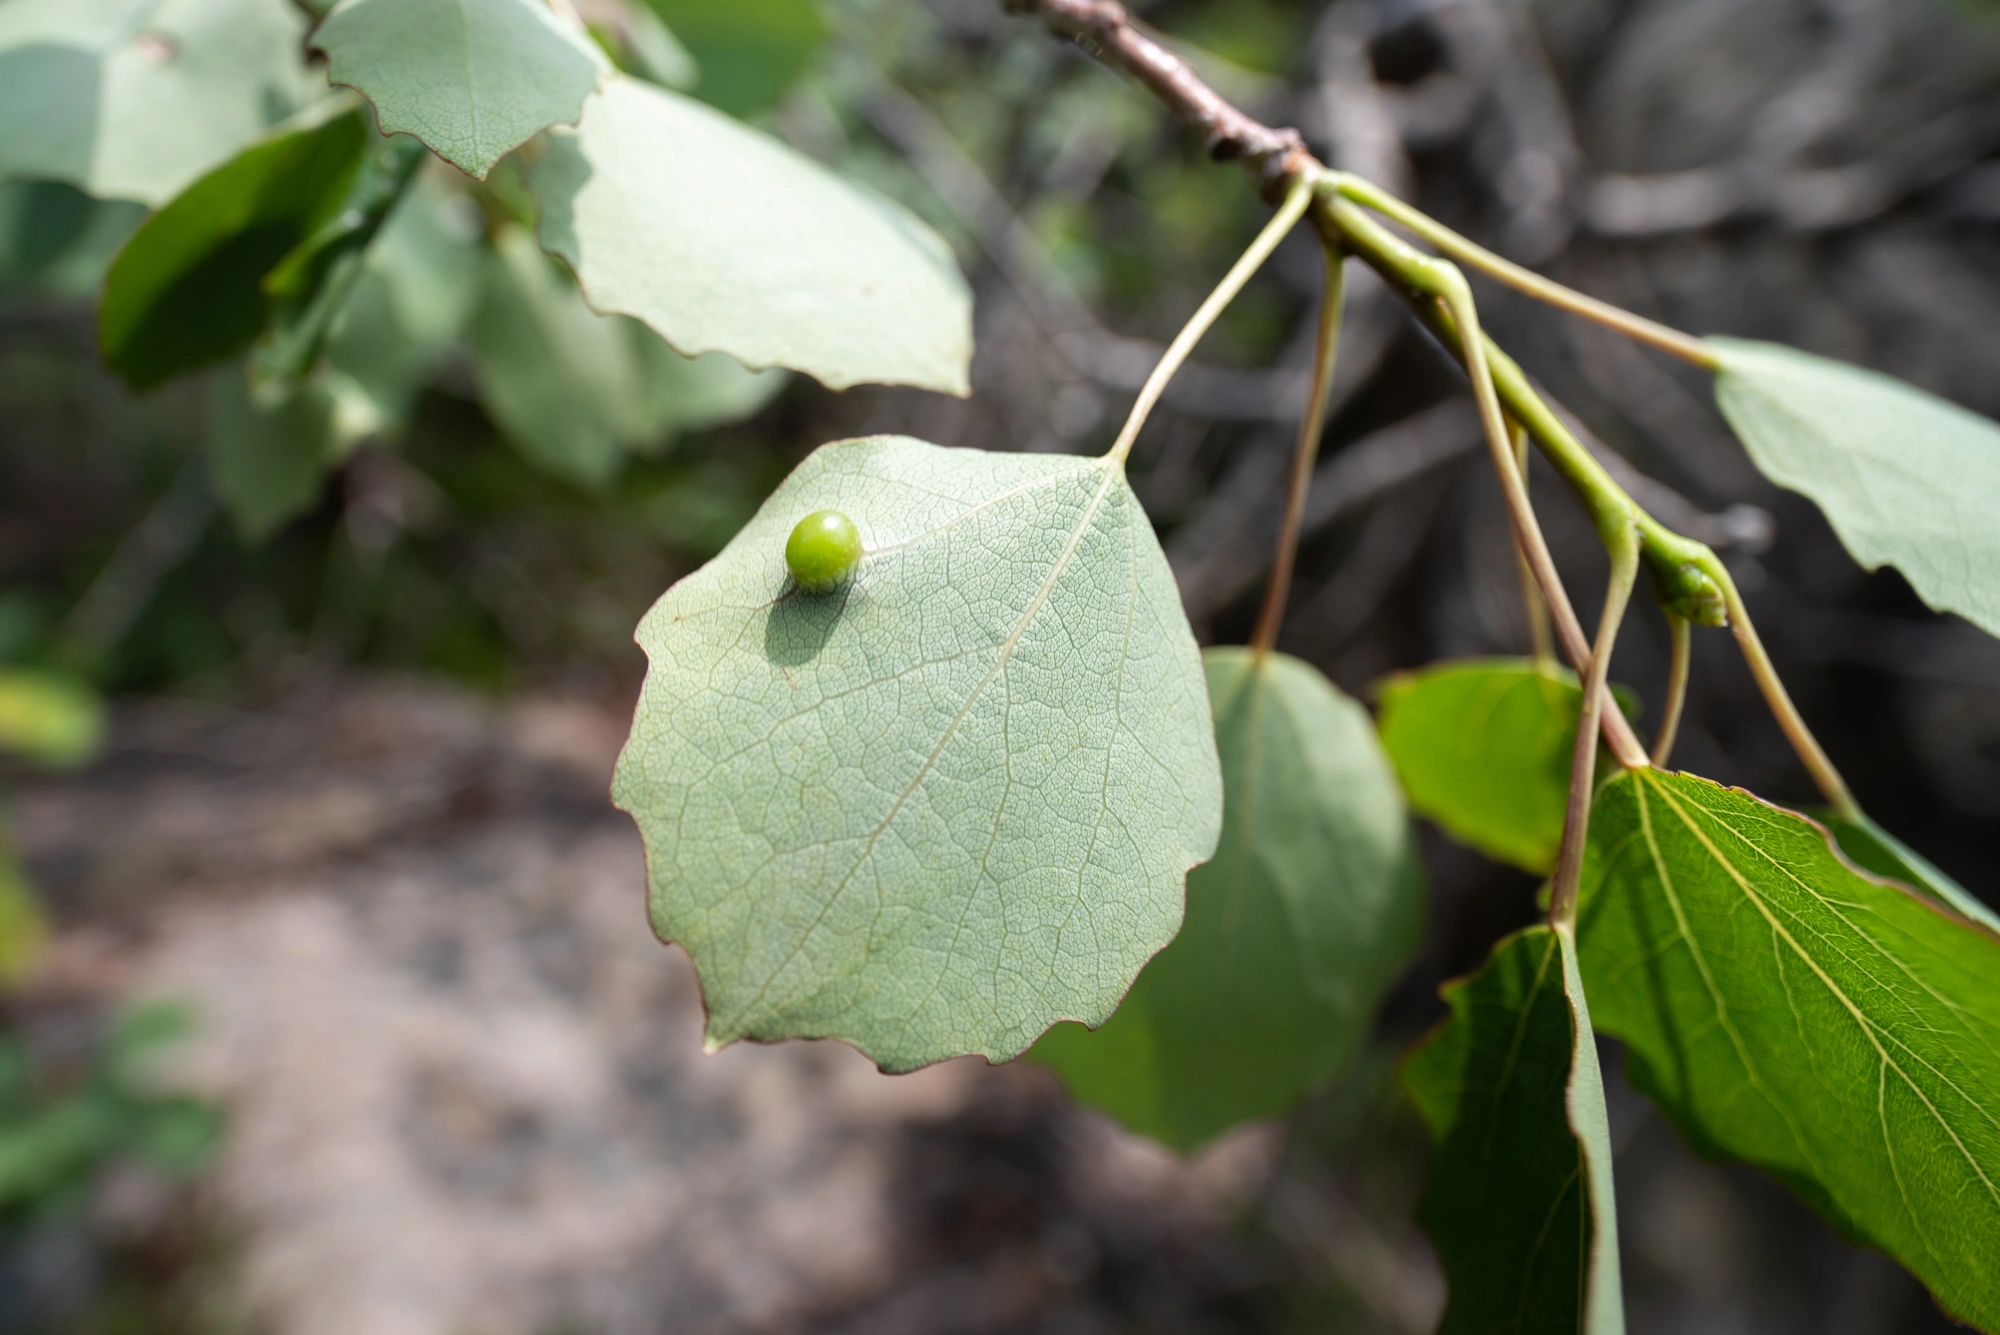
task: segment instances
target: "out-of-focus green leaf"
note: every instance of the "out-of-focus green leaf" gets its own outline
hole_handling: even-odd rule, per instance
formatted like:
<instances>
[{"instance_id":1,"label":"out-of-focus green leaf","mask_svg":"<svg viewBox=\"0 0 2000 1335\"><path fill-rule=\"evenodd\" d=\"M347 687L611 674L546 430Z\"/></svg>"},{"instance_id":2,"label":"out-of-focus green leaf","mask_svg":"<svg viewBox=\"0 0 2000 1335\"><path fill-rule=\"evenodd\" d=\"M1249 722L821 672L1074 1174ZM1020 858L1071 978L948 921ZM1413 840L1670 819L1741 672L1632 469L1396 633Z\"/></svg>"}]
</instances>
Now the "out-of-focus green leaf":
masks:
<instances>
[{"instance_id":1,"label":"out-of-focus green leaf","mask_svg":"<svg viewBox=\"0 0 2000 1335\"><path fill-rule=\"evenodd\" d=\"M339 211L373 137L360 110L349 110L325 121L273 134L206 175L142 225L110 265L99 310L99 342L104 359L135 388L144 389L228 358L250 345L264 330L272 308L264 278Z\"/></svg>"},{"instance_id":2,"label":"out-of-focus green leaf","mask_svg":"<svg viewBox=\"0 0 2000 1335\"><path fill-rule=\"evenodd\" d=\"M67 767L89 761L101 743L104 726L103 709L95 694L84 684L68 676L29 668L0 667L0 748L46 766Z\"/></svg>"},{"instance_id":3,"label":"out-of-focus green leaf","mask_svg":"<svg viewBox=\"0 0 2000 1335\"><path fill-rule=\"evenodd\" d=\"M4 833L0 831L0 989L16 986L30 975L48 934L47 919L38 900L22 872Z\"/></svg>"},{"instance_id":4,"label":"out-of-focus green leaf","mask_svg":"<svg viewBox=\"0 0 2000 1335\"><path fill-rule=\"evenodd\" d=\"M326 472L337 463L353 437L343 427L340 401L332 390L320 383L252 385L243 371L234 368L216 373L209 381L207 449L212 487L245 540L257 543L315 504Z\"/></svg>"},{"instance_id":5,"label":"out-of-focus green leaf","mask_svg":"<svg viewBox=\"0 0 2000 1335\"><path fill-rule=\"evenodd\" d=\"M826 27L814 0L644 0L688 50L699 73L690 88L699 98L734 116L749 116L774 104L799 74L826 38Z\"/></svg>"},{"instance_id":6,"label":"out-of-focus green leaf","mask_svg":"<svg viewBox=\"0 0 2000 1335\"><path fill-rule=\"evenodd\" d=\"M496 233L480 301L469 330L482 402L511 441L544 470L590 488L606 484L621 465L624 407L631 380L629 340L618 324L591 311L576 288L521 229L509 227Z\"/></svg>"},{"instance_id":7,"label":"out-of-focus green leaf","mask_svg":"<svg viewBox=\"0 0 2000 1335\"><path fill-rule=\"evenodd\" d=\"M326 95L325 86L300 59L307 20L289 0L9 0L0 6L0 177L63 180L94 196L158 205L273 125Z\"/></svg>"},{"instance_id":8,"label":"out-of-focus green leaf","mask_svg":"<svg viewBox=\"0 0 2000 1335\"><path fill-rule=\"evenodd\" d=\"M372 419L368 432L393 439L400 435L418 394L444 352L463 331L477 297L485 256L480 219L468 198L419 177L394 210L365 254L358 279L329 331L326 348L328 362L366 398Z\"/></svg>"},{"instance_id":9,"label":"out-of-focus green leaf","mask_svg":"<svg viewBox=\"0 0 2000 1335\"><path fill-rule=\"evenodd\" d=\"M1864 815L1851 821L1829 812L1821 817L1833 832L1842 851L1859 866L1871 872L1903 882L2000 934L2000 915L1948 875Z\"/></svg>"},{"instance_id":10,"label":"out-of-focus green leaf","mask_svg":"<svg viewBox=\"0 0 2000 1335\"><path fill-rule=\"evenodd\" d=\"M1591 822L1581 902L1582 967L1598 1026L1628 1044L1630 1076L1705 1153L1754 1163L1776 1174L1851 1236L1883 1248L1927 1284L1947 1311L1986 1330L2000 1326L2000 939L1914 894L1857 872L1837 854L1825 827L1695 776L1644 769L1617 775L1600 790Z\"/></svg>"},{"instance_id":11,"label":"out-of-focus green leaf","mask_svg":"<svg viewBox=\"0 0 2000 1335\"><path fill-rule=\"evenodd\" d=\"M864 382L898 383L964 394L971 352L970 293L942 241L912 215L837 178L790 148L689 98L624 77L614 77L587 104L577 130L555 130L528 177L542 208L540 241L570 263L594 309L640 318L685 354L724 351L750 367L782 366L809 373L834 389Z\"/></svg>"},{"instance_id":12,"label":"out-of-focus green leaf","mask_svg":"<svg viewBox=\"0 0 2000 1335\"><path fill-rule=\"evenodd\" d=\"M783 372L752 373L722 354L685 359L637 321L598 315L587 306L573 282L518 228L504 228L495 237L482 297L470 329L482 400L509 438L543 469L587 487L601 486L615 475L627 450L643 452L662 446L675 432L704 429L754 412L784 385Z\"/></svg>"},{"instance_id":13,"label":"out-of-focus green leaf","mask_svg":"<svg viewBox=\"0 0 2000 1335\"><path fill-rule=\"evenodd\" d=\"M263 279L262 286L269 303L266 331L253 352L253 366L260 376L299 378L307 374L318 360L330 328L349 299L363 271L366 254L388 216L408 188L420 163L429 159L420 143L407 138L377 139L363 156L343 199L325 220Z\"/></svg>"},{"instance_id":14,"label":"out-of-focus green leaf","mask_svg":"<svg viewBox=\"0 0 2000 1335\"><path fill-rule=\"evenodd\" d=\"M1145 962L1179 930L1186 869L1213 853L1222 814L1221 782L1200 659L1154 531L1118 466L1106 460L946 449L896 436L828 444L800 464L717 559L666 592L638 629L651 663L613 796L637 820L648 847L653 925L663 939L684 943L701 973L712 1046L743 1038L840 1037L894 1071L969 1052L1011 1059L1060 1019L1102 1024ZM858 525L866 551L849 584L834 594L796 593L785 568L785 542L803 515L838 508Z\"/></svg>"},{"instance_id":15,"label":"out-of-focus green leaf","mask_svg":"<svg viewBox=\"0 0 2000 1335\"><path fill-rule=\"evenodd\" d=\"M342 0L315 32L313 42L329 56L329 78L359 90L375 104L383 133L411 133L442 157L474 176L483 179L497 160L548 125L575 122L584 101L610 66L586 35L571 30L543 0Z\"/></svg>"},{"instance_id":16,"label":"out-of-focus green leaf","mask_svg":"<svg viewBox=\"0 0 2000 1335\"><path fill-rule=\"evenodd\" d=\"M1178 936L1144 970L1111 1019L1096 1031L1059 1024L1034 1045L1029 1059L1053 1067L1077 1099L1105 1110L1129 1127L1180 1149L1190 1148L1244 1120L1282 1114L1345 1067L1367 1034L1382 993L1400 973L1418 942L1422 917L1421 882L1400 791L1365 710L1335 689L1317 670L1290 657L1226 648L1206 651L1204 661L1224 785L1224 821L1215 857L1188 874L1185 922Z\"/></svg>"},{"instance_id":17,"label":"out-of-focus green leaf","mask_svg":"<svg viewBox=\"0 0 2000 1335\"><path fill-rule=\"evenodd\" d=\"M1412 806L1460 841L1531 872L1545 874L1553 868L1560 841L1581 692L1571 673L1545 669L1527 659L1489 659L1447 663L1390 678L1381 689L1380 733Z\"/></svg>"},{"instance_id":18,"label":"out-of-focus green leaf","mask_svg":"<svg viewBox=\"0 0 2000 1335\"><path fill-rule=\"evenodd\" d=\"M1931 607L1959 613L1993 635L2000 631L2000 425L1888 376L1781 346L1736 339L1707 340L1721 360L1715 384L1718 403L1760 469L1776 483L1804 494L1819 505L1845 546L1866 569L1893 564Z\"/></svg>"},{"instance_id":19,"label":"out-of-focus green leaf","mask_svg":"<svg viewBox=\"0 0 2000 1335\"><path fill-rule=\"evenodd\" d=\"M1420 1216L1445 1270L1450 1299L1438 1335L1621 1335L1624 1327L1609 1130L1591 1023L1568 934L1537 926L1501 941L1479 973L1444 987L1450 1016L1405 1062L1401 1075L1436 1145Z\"/></svg>"},{"instance_id":20,"label":"out-of-focus green leaf","mask_svg":"<svg viewBox=\"0 0 2000 1335\"><path fill-rule=\"evenodd\" d=\"M111 259L146 215L144 206L132 201L95 201L72 186L54 181L0 183L0 282L18 282L67 297L80 297L93 293Z\"/></svg>"}]
</instances>

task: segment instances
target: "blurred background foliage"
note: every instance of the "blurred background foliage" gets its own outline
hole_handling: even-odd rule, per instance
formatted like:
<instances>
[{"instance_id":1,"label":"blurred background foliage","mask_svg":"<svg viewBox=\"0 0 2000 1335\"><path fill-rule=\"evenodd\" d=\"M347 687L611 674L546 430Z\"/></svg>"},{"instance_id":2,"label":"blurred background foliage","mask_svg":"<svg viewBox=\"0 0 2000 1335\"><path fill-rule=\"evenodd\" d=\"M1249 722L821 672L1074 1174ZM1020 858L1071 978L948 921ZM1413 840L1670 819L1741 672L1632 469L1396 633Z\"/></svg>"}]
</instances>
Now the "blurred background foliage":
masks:
<instances>
[{"instance_id":1,"label":"blurred background foliage","mask_svg":"<svg viewBox=\"0 0 2000 1335\"><path fill-rule=\"evenodd\" d=\"M100 724L91 694L258 701L362 669L434 674L495 695L548 686L622 703L644 670L631 627L662 589L718 550L792 465L824 440L890 430L991 450L1093 450L1107 443L1155 356L1267 215L1254 194L1137 90L988 0L607 0L578 7L619 63L746 118L914 209L950 239L978 297L972 398L818 384L681 360L641 328L588 313L565 272L525 242L532 209L506 163L482 186L427 163L332 328L310 409L260 402L228 365L134 396L99 361L92 303L106 264L145 211L43 179L0 183L0 745L16 755L0 784L88 756ZM1239 104L1499 250L1598 295L1696 332L1766 337L1882 368L1993 416L2000 403L2000 12L1971 0L1162 0L1136 7ZM1794 694L1871 813L1990 903L2000 899L2000 647L1962 622L1928 613L1895 573L1859 571L1810 505L1761 481L1682 369L1506 293L1482 287L1488 327L1585 426L1649 507L1729 559ZM1527 647L1504 519L1455 370L1378 285L1358 277L1284 645L1363 697L1396 668ZM1299 236L1224 318L1147 429L1132 466L1204 641L1240 641L1253 615L1310 348L1319 259ZM1775 1187L1733 1172L1688 1195L1685 1156L1662 1123L1630 1107L1621 1176L1635 1330L1916 1330L1936 1319L1919 1291L1864 1265ZM1390 1057L1436 1017L1435 987L1533 914L1534 881L1426 833L1434 896L1428 952L1393 999L1364 1072L1302 1115L1263 1229L1304 1257L1352 1217L1406 1215L1420 1176L1421 1138L1389 1089ZM23 1056L0 1052L0 1210L155 1132L114 1075L64 1075L41 1103L20 1094ZM1678 759L1692 770L1803 805L1811 791L1724 636L1703 636ZM1196 1317L1130 1328L1410 1328L1387 1273L1300 1260L1262 1297L1190 1298ZM1602 575L1595 539L1553 478L1537 474L1535 491L1564 573L1586 589ZM1650 702L1665 681L1665 627L1646 614L1624 632L1616 672ZM105 1107L64 1158L20 1147L70 1113L49 1097ZM0 871L0 971L36 913ZM111 1035L73 1070L121 1071L133 1038ZM8 1169L28 1153L48 1182ZM268 475L281 449L307 462Z\"/></svg>"}]
</instances>

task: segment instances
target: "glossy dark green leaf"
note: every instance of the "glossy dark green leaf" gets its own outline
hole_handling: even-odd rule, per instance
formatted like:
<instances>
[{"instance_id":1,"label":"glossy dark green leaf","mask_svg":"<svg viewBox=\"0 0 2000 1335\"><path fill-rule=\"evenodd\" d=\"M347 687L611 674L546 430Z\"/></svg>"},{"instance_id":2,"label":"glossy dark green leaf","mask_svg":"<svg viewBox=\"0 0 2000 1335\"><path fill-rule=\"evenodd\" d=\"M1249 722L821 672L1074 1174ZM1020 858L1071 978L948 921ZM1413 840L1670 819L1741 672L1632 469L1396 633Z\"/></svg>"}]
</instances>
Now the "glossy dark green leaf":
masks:
<instances>
[{"instance_id":1,"label":"glossy dark green leaf","mask_svg":"<svg viewBox=\"0 0 2000 1335\"><path fill-rule=\"evenodd\" d=\"M1567 935L1538 925L1502 941L1478 973L1444 987L1450 1017L1405 1061L1401 1075L1436 1145L1420 1215L1446 1273L1450 1297L1439 1335L1619 1334L1623 1318L1610 1138L1590 1016Z\"/></svg>"},{"instance_id":2,"label":"glossy dark green leaf","mask_svg":"<svg viewBox=\"0 0 2000 1335\"><path fill-rule=\"evenodd\" d=\"M586 35L571 28L543 0L343 0L314 32L314 44L328 55L330 79L361 91L375 105L384 134L411 133L442 157L475 177L483 178L498 159L550 124L572 123L609 63Z\"/></svg>"},{"instance_id":3,"label":"glossy dark green leaf","mask_svg":"<svg viewBox=\"0 0 2000 1335\"><path fill-rule=\"evenodd\" d=\"M1543 875L1552 869L1560 841L1581 692L1572 674L1523 659L1480 659L1442 664L1388 678L1381 689L1379 728L1412 808L1434 821L1451 836L1491 856Z\"/></svg>"},{"instance_id":4,"label":"glossy dark green leaf","mask_svg":"<svg viewBox=\"0 0 2000 1335\"><path fill-rule=\"evenodd\" d=\"M1582 970L1599 1027L1629 1045L1631 1076L1704 1151L1766 1167L1854 1237L1880 1246L1924 1281L1947 1310L1988 1330L2000 1327L2000 940L1901 888L1859 873L1837 854L1824 827L1744 793L1686 775L1643 770L1617 776L1600 791L1592 821L1582 900Z\"/></svg>"},{"instance_id":5,"label":"glossy dark green leaf","mask_svg":"<svg viewBox=\"0 0 2000 1335\"><path fill-rule=\"evenodd\" d=\"M328 94L323 81L301 59L307 18L288 0L9 0L0 6L0 178L61 180L97 197L159 205L277 123Z\"/></svg>"},{"instance_id":6,"label":"glossy dark green leaf","mask_svg":"<svg viewBox=\"0 0 2000 1335\"><path fill-rule=\"evenodd\" d=\"M214 374L209 383L207 448L211 485L245 540L259 542L289 520L309 509L318 498L324 477L351 442L351 434L343 430L339 397L322 383L252 386L243 370L233 368Z\"/></svg>"},{"instance_id":7,"label":"glossy dark green leaf","mask_svg":"<svg viewBox=\"0 0 2000 1335\"><path fill-rule=\"evenodd\" d=\"M329 330L351 296L365 266L365 256L387 218L410 186L418 166L429 157L415 140L400 138L375 140L352 175L342 202L263 279L262 285L269 304L266 329L254 352L254 365L259 376L303 377L318 361Z\"/></svg>"},{"instance_id":8,"label":"glossy dark green leaf","mask_svg":"<svg viewBox=\"0 0 2000 1335\"><path fill-rule=\"evenodd\" d=\"M527 174L541 209L539 240L569 263L594 309L641 319L685 355L722 351L752 368L779 366L811 374L834 389L867 382L906 384L964 395L971 353L971 296L943 240L905 210L842 180L777 140L680 94L615 75L589 101L576 131L555 130Z\"/></svg>"},{"instance_id":9,"label":"glossy dark green leaf","mask_svg":"<svg viewBox=\"0 0 2000 1335\"><path fill-rule=\"evenodd\" d=\"M1901 881L2000 935L2000 915L1936 866L1864 815L1850 821L1828 812L1821 817L1833 832L1842 851L1858 866L1882 876Z\"/></svg>"},{"instance_id":10,"label":"glossy dark green leaf","mask_svg":"<svg viewBox=\"0 0 2000 1335\"><path fill-rule=\"evenodd\" d=\"M814 0L644 0L692 56L696 75L689 88L697 97L739 118L761 111L775 103L826 39L826 25Z\"/></svg>"},{"instance_id":11,"label":"glossy dark green leaf","mask_svg":"<svg viewBox=\"0 0 2000 1335\"><path fill-rule=\"evenodd\" d=\"M903 1070L964 1052L1011 1059L1060 1019L1102 1024L1146 961L1179 930L1186 870L1213 853L1222 815L1221 784L1201 664L1165 558L1120 466L1101 458L985 453L881 436L826 445L802 462L717 559L666 592L638 628L649 672L612 791L646 838L655 931L686 946L701 975L712 1046L742 1038L846 1038L887 1069ZM826 508L849 515L865 543L861 564L836 593L804 594L792 584L783 553L798 520Z\"/></svg>"},{"instance_id":12,"label":"glossy dark green leaf","mask_svg":"<svg viewBox=\"0 0 2000 1335\"><path fill-rule=\"evenodd\" d=\"M1245 1120L1282 1114L1344 1069L1369 1031L1377 1005L1417 947L1422 921L1422 882L1400 793L1365 710L1305 663L1276 653L1259 660L1246 649L1207 650L1204 661L1224 783L1224 822L1216 856L1188 875L1185 925L1172 943L1149 963L1112 1018L1096 1031L1060 1024L1037 1042L1029 1057L1058 1071L1073 1095L1142 1133L1184 1150Z\"/></svg>"},{"instance_id":13,"label":"glossy dark green leaf","mask_svg":"<svg viewBox=\"0 0 2000 1335\"><path fill-rule=\"evenodd\" d=\"M1990 633L2000 634L2000 483L2000 424L1888 376L1774 344L1719 338L1707 340L1722 361L1716 377L1717 401L1759 468L1774 481L1816 501L1855 560L1868 569L1893 564L1930 606L1963 615Z\"/></svg>"},{"instance_id":14,"label":"glossy dark green leaf","mask_svg":"<svg viewBox=\"0 0 2000 1335\"><path fill-rule=\"evenodd\" d=\"M110 265L99 310L99 342L104 359L134 388L143 389L228 358L250 345L264 330L272 308L263 280L292 252L337 215L373 138L361 111L347 111L321 123L273 134L203 177L140 227Z\"/></svg>"}]
</instances>

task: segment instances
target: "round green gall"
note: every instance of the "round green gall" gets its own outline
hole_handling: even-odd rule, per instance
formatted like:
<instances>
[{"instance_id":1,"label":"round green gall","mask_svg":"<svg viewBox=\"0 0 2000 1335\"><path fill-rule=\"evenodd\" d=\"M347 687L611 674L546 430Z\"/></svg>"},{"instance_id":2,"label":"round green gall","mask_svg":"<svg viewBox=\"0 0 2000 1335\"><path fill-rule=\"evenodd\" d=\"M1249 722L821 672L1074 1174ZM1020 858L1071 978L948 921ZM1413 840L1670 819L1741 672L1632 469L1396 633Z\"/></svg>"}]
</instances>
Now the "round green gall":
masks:
<instances>
[{"instance_id":1,"label":"round green gall","mask_svg":"<svg viewBox=\"0 0 2000 1335\"><path fill-rule=\"evenodd\" d=\"M824 593L840 587L858 565L863 549L860 535L852 520L837 510L821 510L808 515L797 524L787 542L785 550L786 564L797 585L807 593Z\"/></svg>"}]
</instances>

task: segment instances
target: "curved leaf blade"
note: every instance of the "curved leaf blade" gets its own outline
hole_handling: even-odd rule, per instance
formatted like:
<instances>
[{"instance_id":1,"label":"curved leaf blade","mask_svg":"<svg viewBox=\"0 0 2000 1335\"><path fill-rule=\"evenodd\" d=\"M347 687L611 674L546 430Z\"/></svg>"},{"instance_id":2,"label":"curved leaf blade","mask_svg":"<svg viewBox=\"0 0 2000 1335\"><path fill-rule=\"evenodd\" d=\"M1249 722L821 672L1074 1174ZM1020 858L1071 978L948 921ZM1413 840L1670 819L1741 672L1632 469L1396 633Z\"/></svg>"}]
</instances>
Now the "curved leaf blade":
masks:
<instances>
[{"instance_id":1,"label":"curved leaf blade","mask_svg":"<svg viewBox=\"0 0 2000 1335\"><path fill-rule=\"evenodd\" d=\"M1445 1268L1450 1298L1438 1335L1570 1333L1622 1335L1624 1327L1610 1137L1589 1009L1577 970L1575 946L1567 934L1538 925L1501 941L1478 973L1444 986L1450 1017L1405 1060L1400 1076L1432 1134L1435 1150L1420 1216Z\"/></svg>"},{"instance_id":2,"label":"curved leaf blade","mask_svg":"<svg viewBox=\"0 0 2000 1335\"><path fill-rule=\"evenodd\" d=\"M1894 565L1930 607L1958 613L1992 634L2000 635L2000 527L1992 520L2000 501L2000 425L1891 377L1778 345L1724 337L1706 340L1722 360L1715 381L1717 402L1761 471L1783 487L1802 493L1819 505L1846 548L1865 569Z\"/></svg>"},{"instance_id":3,"label":"curved leaf blade","mask_svg":"<svg viewBox=\"0 0 2000 1335\"><path fill-rule=\"evenodd\" d=\"M1582 902L1582 964L1598 1025L1630 1046L1632 1077L1705 1151L1766 1167L1853 1236L1883 1248L1923 1280L1946 1309L1988 1330L2000 1325L2000 938L1939 912L1922 898L1858 872L1837 854L1824 827L1746 794L1689 775L1643 770L1618 776L1600 791L1591 823Z\"/></svg>"},{"instance_id":4,"label":"curved leaf blade","mask_svg":"<svg viewBox=\"0 0 2000 1335\"><path fill-rule=\"evenodd\" d=\"M1203 654L1225 790L1223 826L1215 857L1188 875L1185 923L1176 939L1148 964L1112 1018L1095 1032L1060 1024L1037 1043L1029 1058L1057 1070L1074 1097L1175 1148L1187 1150L1245 1120L1280 1115L1343 1070L1367 1035L1377 1006L1417 947L1422 921L1421 878L1399 789L1365 710L1312 667L1288 656L1221 647Z\"/></svg>"},{"instance_id":5,"label":"curved leaf blade","mask_svg":"<svg viewBox=\"0 0 2000 1335\"><path fill-rule=\"evenodd\" d=\"M1446 663L1389 678L1381 688L1379 729L1413 809L1436 822L1448 835L1493 857L1540 875L1552 870L1560 841L1581 692L1572 674L1542 667L1530 660L1495 658Z\"/></svg>"},{"instance_id":6,"label":"curved leaf blade","mask_svg":"<svg viewBox=\"0 0 2000 1335\"><path fill-rule=\"evenodd\" d=\"M1833 833L1842 852L1860 868L1904 883L2000 935L2000 915L1955 880L1865 815L1851 820L1829 812L1821 817Z\"/></svg>"},{"instance_id":7,"label":"curved leaf blade","mask_svg":"<svg viewBox=\"0 0 2000 1335\"><path fill-rule=\"evenodd\" d=\"M896 383L965 395L972 343L970 293L941 239L900 207L864 192L775 140L683 95L616 76L588 102L576 131L557 131L527 174L541 206L540 242L569 262L593 308L642 319L684 355L723 351L752 368L779 366L808 373L836 390L859 383Z\"/></svg>"},{"instance_id":8,"label":"curved leaf blade","mask_svg":"<svg viewBox=\"0 0 2000 1335\"><path fill-rule=\"evenodd\" d=\"M289 0L11 0L0 7L0 176L65 181L96 197L159 204L279 121L326 96L325 86L299 57L307 19Z\"/></svg>"},{"instance_id":9,"label":"curved leaf blade","mask_svg":"<svg viewBox=\"0 0 2000 1335\"><path fill-rule=\"evenodd\" d=\"M573 32L540 0L343 0L314 32L314 45L328 55L330 80L357 89L375 105L383 134L409 133L469 175L483 180L498 159L550 125L576 123L584 102L610 67L600 51L580 34Z\"/></svg>"},{"instance_id":10,"label":"curved leaf blade","mask_svg":"<svg viewBox=\"0 0 2000 1335\"><path fill-rule=\"evenodd\" d=\"M202 177L139 228L110 264L99 309L99 347L104 360L135 389L145 389L227 358L251 344L264 331L273 306L264 279L339 210L368 151L372 137L359 110L272 135Z\"/></svg>"},{"instance_id":11,"label":"curved leaf blade","mask_svg":"<svg viewBox=\"0 0 2000 1335\"><path fill-rule=\"evenodd\" d=\"M970 1052L1007 1060L1062 1018L1102 1023L1146 960L1179 929L1185 871L1213 852L1221 817L1220 779L1200 662L1163 554L1120 469L1104 460L946 449L902 437L878 437L826 445L802 463L717 559L665 593L639 627L651 667L612 792L647 840L655 930L688 948L702 976L712 1046L742 1038L839 1037L889 1071ZM824 507L845 511L859 527L868 552L845 591L812 597L791 589L781 552L797 520Z\"/></svg>"}]
</instances>

